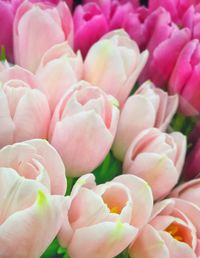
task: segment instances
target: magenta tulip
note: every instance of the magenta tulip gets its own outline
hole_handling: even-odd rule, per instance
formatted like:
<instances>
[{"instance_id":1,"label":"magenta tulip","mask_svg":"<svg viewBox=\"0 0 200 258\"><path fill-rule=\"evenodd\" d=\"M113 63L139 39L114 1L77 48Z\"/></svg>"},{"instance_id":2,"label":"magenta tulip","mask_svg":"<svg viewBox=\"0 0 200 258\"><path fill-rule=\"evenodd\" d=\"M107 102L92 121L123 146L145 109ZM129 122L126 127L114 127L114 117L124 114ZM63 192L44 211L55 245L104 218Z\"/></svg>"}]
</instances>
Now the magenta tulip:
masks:
<instances>
[{"instance_id":1,"label":"magenta tulip","mask_svg":"<svg viewBox=\"0 0 200 258\"><path fill-rule=\"evenodd\" d=\"M74 40L74 46L75 50L81 50L83 57L85 57L90 47L97 41L105 34L108 32L108 26L106 18L100 7L95 3L88 3L86 4L77 6L74 12L73 18L74 20L74 27L75 31Z\"/></svg>"},{"instance_id":2,"label":"magenta tulip","mask_svg":"<svg viewBox=\"0 0 200 258\"><path fill-rule=\"evenodd\" d=\"M200 54L199 56L200 45L199 40L192 40L182 49L170 78L169 86L169 90L172 94L177 93L180 95L180 110L186 115L192 116L196 115L200 113L200 102L199 104L200 89L199 85L200 81Z\"/></svg>"}]
</instances>

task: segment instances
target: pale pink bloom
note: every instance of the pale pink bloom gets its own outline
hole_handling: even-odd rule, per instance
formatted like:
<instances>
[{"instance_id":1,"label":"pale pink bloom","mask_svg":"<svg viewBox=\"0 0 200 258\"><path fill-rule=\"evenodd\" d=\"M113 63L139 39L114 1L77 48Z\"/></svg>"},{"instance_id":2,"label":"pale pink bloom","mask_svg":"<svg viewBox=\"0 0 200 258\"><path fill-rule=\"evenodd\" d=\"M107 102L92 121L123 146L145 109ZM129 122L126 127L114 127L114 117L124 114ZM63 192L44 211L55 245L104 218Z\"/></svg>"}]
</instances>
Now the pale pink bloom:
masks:
<instances>
[{"instance_id":1,"label":"pale pink bloom","mask_svg":"<svg viewBox=\"0 0 200 258\"><path fill-rule=\"evenodd\" d=\"M80 80L82 76L83 67L83 63L80 51L75 54L67 42L63 42L54 46L48 50L43 56L39 66L36 73L37 80L39 81L39 89L43 91L47 97L51 109L54 110L56 105L61 98L65 92L73 84Z\"/></svg>"},{"instance_id":2,"label":"pale pink bloom","mask_svg":"<svg viewBox=\"0 0 200 258\"><path fill-rule=\"evenodd\" d=\"M149 128L154 127L158 128L163 131L165 131L173 116L176 111L178 104L178 96L170 96L162 90L157 88L149 81L145 82L135 93L135 94L129 97L122 108L118 125L117 132L113 146L112 150L114 154L119 160L123 161L125 155L128 148L137 135L143 130Z\"/></svg>"},{"instance_id":3,"label":"pale pink bloom","mask_svg":"<svg viewBox=\"0 0 200 258\"><path fill-rule=\"evenodd\" d=\"M107 95L100 89L84 81L81 81L70 89L63 97L57 106L54 113L51 123L49 135L49 139L51 143L57 150L60 154L66 166L66 172L68 176L79 176L95 169L104 159L108 153L113 142L117 127L119 112L117 105L117 100L112 97Z\"/></svg>"},{"instance_id":4,"label":"pale pink bloom","mask_svg":"<svg viewBox=\"0 0 200 258\"><path fill-rule=\"evenodd\" d=\"M133 41L131 39L125 31L121 30L115 30L105 35L102 39L92 46L87 55L85 60L84 67L84 79L95 85L96 85L102 89L107 93L113 95L119 101L121 106L125 102L133 87L137 79L147 60L149 52L145 51L141 54L136 43Z\"/></svg>"},{"instance_id":5,"label":"pale pink bloom","mask_svg":"<svg viewBox=\"0 0 200 258\"><path fill-rule=\"evenodd\" d=\"M129 251L131 258L137 257L154 258L195 258L199 257L200 253L200 238L200 229L199 225L200 209L192 203L183 200L175 199L167 199L155 205L152 218L149 224L145 225L140 232L139 236L131 247Z\"/></svg>"},{"instance_id":6,"label":"pale pink bloom","mask_svg":"<svg viewBox=\"0 0 200 258\"><path fill-rule=\"evenodd\" d=\"M184 183L179 186L175 188L171 194L172 197L180 198L193 203L199 207L200 209L200 179L193 179L188 182Z\"/></svg>"},{"instance_id":7,"label":"pale pink bloom","mask_svg":"<svg viewBox=\"0 0 200 258\"><path fill-rule=\"evenodd\" d=\"M47 136L50 119L50 111L49 107L48 102L44 94L40 91L36 89L31 89L29 85L24 81L14 79L16 80L10 80L0 86L0 92L0 147L17 142L34 138L46 138Z\"/></svg>"},{"instance_id":8,"label":"pale pink bloom","mask_svg":"<svg viewBox=\"0 0 200 258\"><path fill-rule=\"evenodd\" d=\"M33 258L39 258L53 240L57 234L62 224L64 217L64 215L67 211L67 200L62 196L51 196L46 192L46 188L39 182L19 176L14 169L8 168L0 168L0 215L1 213L0 222L0 257L4 258L8 257Z\"/></svg>"},{"instance_id":9,"label":"pale pink bloom","mask_svg":"<svg viewBox=\"0 0 200 258\"><path fill-rule=\"evenodd\" d=\"M63 224L59 233L59 239L62 246L67 247L70 257L77 258L109 258L114 257L124 250L136 238L139 228L143 227L149 220L152 211L153 201L151 190L147 183L141 179L131 175L122 175L107 183L100 185L96 185L95 182L94 175L88 174L78 179L72 190L71 197L71 202Z\"/></svg>"},{"instance_id":10,"label":"pale pink bloom","mask_svg":"<svg viewBox=\"0 0 200 258\"><path fill-rule=\"evenodd\" d=\"M11 168L15 169L18 174L28 179L36 180L45 185L51 194L55 194L64 195L66 191L66 185L65 168L61 158L57 152L46 140L38 139L30 140L15 144L6 146L0 150L0 167L4 167Z\"/></svg>"},{"instance_id":11,"label":"pale pink bloom","mask_svg":"<svg viewBox=\"0 0 200 258\"><path fill-rule=\"evenodd\" d=\"M70 11L66 3L60 1L57 6L52 5L47 2L32 3L28 1L24 1L20 6L17 11L14 22L14 46L15 62L20 65L28 69L34 73L44 53L51 47L56 44L63 42L67 40L71 46L73 42L73 22Z\"/></svg>"},{"instance_id":12,"label":"pale pink bloom","mask_svg":"<svg viewBox=\"0 0 200 258\"><path fill-rule=\"evenodd\" d=\"M162 198L167 195L170 191L177 183L184 163L186 150L186 137L182 134L178 132L174 132L170 134L164 133L159 130L155 128L151 128L143 131L134 139L127 152L124 159L123 168L123 172L133 174L142 178L149 183L153 191L154 199Z\"/></svg>"},{"instance_id":13,"label":"pale pink bloom","mask_svg":"<svg viewBox=\"0 0 200 258\"><path fill-rule=\"evenodd\" d=\"M24 68L17 65L11 66L10 67L8 63L3 63L3 69L0 69L0 81L1 83L5 83L9 81L10 80L19 80L24 82L30 86L32 88L39 88L39 83L36 77L33 73L28 70L24 69Z\"/></svg>"}]
</instances>

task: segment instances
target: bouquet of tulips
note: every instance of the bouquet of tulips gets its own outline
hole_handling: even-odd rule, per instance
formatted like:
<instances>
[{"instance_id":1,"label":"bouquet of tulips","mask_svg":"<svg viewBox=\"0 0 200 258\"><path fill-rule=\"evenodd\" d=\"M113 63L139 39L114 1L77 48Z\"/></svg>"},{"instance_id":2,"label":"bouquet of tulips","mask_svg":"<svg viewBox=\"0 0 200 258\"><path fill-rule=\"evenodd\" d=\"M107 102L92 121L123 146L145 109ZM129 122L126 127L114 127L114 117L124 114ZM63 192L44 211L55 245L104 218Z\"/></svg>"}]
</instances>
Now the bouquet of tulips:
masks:
<instances>
[{"instance_id":1,"label":"bouquet of tulips","mask_svg":"<svg viewBox=\"0 0 200 258\"><path fill-rule=\"evenodd\" d=\"M199 0L150 0L145 3L138 0L90 0L78 1L66 0L0 0L0 133L0 258L177 258L200 258L200 252L200 4Z\"/></svg>"}]
</instances>

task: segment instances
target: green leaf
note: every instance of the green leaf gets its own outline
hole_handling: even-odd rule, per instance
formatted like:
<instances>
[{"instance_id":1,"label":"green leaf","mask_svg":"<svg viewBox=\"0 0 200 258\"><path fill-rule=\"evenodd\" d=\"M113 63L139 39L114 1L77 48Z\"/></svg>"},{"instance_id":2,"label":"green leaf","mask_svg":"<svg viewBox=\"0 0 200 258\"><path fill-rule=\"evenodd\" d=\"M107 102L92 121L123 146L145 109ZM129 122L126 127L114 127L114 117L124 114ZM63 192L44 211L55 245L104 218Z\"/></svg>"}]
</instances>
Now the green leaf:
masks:
<instances>
[{"instance_id":1,"label":"green leaf","mask_svg":"<svg viewBox=\"0 0 200 258\"><path fill-rule=\"evenodd\" d=\"M93 172L96 178L96 179L97 184L106 183L104 182L110 181L115 177L121 174L122 170L122 163L114 157L112 153L110 151L100 166L96 168Z\"/></svg>"},{"instance_id":2,"label":"green leaf","mask_svg":"<svg viewBox=\"0 0 200 258\"><path fill-rule=\"evenodd\" d=\"M61 258L62 256L58 256L57 251L60 245L59 244L58 240L56 239L54 239L54 240L49 246L42 256L39 258L59 258L59 257Z\"/></svg>"},{"instance_id":3,"label":"green leaf","mask_svg":"<svg viewBox=\"0 0 200 258\"><path fill-rule=\"evenodd\" d=\"M1 46L0 58L0 62L1 61L3 62L7 60L6 55L6 50L4 46Z\"/></svg>"}]
</instances>

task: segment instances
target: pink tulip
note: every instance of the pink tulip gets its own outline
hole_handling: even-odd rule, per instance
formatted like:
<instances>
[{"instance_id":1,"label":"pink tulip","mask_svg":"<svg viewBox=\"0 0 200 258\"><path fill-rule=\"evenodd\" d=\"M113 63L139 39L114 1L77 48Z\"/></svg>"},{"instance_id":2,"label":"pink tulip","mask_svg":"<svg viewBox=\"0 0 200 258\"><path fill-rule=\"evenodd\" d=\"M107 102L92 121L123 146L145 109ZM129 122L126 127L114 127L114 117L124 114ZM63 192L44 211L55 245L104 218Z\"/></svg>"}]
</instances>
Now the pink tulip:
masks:
<instances>
[{"instance_id":1,"label":"pink tulip","mask_svg":"<svg viewBox=\"0 0 200 258\"><path fill-rule=\"evenodd\" d=\"M186 137L178 132L170 133L172 134L163 133L159 130L155 128L151 128L141 132L135 139L129 147L124 159L123 168L124 173L128 173L133 174L142 178L149 183L153 191L154 199L162 198L167 195L170 191L177 183L182 169L185 157L186 147Z\"/></svg>"},{"instance_id":2,"label":"pink tulip","mask_svg":"<svg viewBox=\"0 0 200 258\"><path fill-rule=\"evenodd\" d=\"M172 72L175 65L180 52L187 42L190 40L191 36L190 30L187 27L181 30L174 24L173 24L170 16L168 12L161 8L159 8L149 15L145 20L144 25L146 36L148 40L145 47L149 50L150 55L147 63L140 77L140 82L144 82L149 79L154 82L156 86L163 88L167 87Z\"/></svg>"},{"instance_id":3,"label":"pink tulip","mask_svg":"<svg viewBox=\"0 0 200 258\"><path fill-rule=\"evenodd\" d=\"M57 6L50 5L46 3L33 3L26 1L18 8L15 18L14 25L14 44L15 62L20 65L30 70L30 71L35 72L44 53L51 47L56 44L63 42L67 40L71 46L72 45L73 33L73 22L70 11L67 6L64 2L60 2Z\"/></svg>"},{"instance_id":4,"label":"pink tulip","mask_svg":"<svg viewBox=\"0 0 200 258\"><path fill-rule=\"evenodd\" d=\"M84 3L88 3L92 2L96 3L101 6L106 6L107 4L107 6L113 2L120 4L127 4L125 3L131 4L134 8L135 6L135 8L139 6L139 1L137 0L83 0Z\"/></svg>"},{"instance_id":5,"label":"pink tulip","mask_svg":"<svg viewBox=\"0 0 200 258\"><path fill-rule=\"evenodd\" d=\"M117 101L112 97L107 95L98 88L93 86L86 82L81 81L65 94L56 108L51 123L49 138L51 143L57 150L60 154L65 164L67 175L76 177L91 171L95 169L104 159L111 147L116 131L119 113L118 109L116 107Z\"/></svg>"},{"instance_id":6,"label":"pink tulip","mask_svg":"<svg viewBox=\"0 0 200 258\"><path fill-rule=\"evenodd\" d=\"M13 80L22 81L27 84L32 88L39 88L39 83L35 75L29 71L17 65L11 66L6 62L2 64L4 65L3 66L1 70L0 68L0 79L1 83L6 83L11 80L11 81Z\"/></svg>"},{"instance_id":7,"label":"pink tulip","mask_svg":"<svg viewBox=\"0 0 200 258\"><path fill-rule=\"evenodd\" d=\"M148 56L147 50L140 54L137 44L131 40L127 33L122 30L117 30L107 34L98 42L92 46L86 57L84 65L84 79L97 86L101 88L107 93L112 95L117 98L121 105L125 102L133 87L137 79L147 60Z\"/></svg>"},{"instance_id":8,"label":"pink tulip","mask_svg":"<svg viewBox=\"0 0 200 258\"><path fill-rule=\"evenodd\" d=\"M9 61L13 61L13 32L12 28L13 26L14 12L12 4L10 1L0 1L0 20L1 28L0 39L0 50L1 52L1 48L4 47L6 51L6 57L7 57Z\"/></svg>"},{"instance_id":9,"label":"pink tulip","mask_svg":"<svg viewBox=\"0 0 200 258\"><path fill-rule=\"evenodd\" d=\"M200 94L200 86L199 88L200 80L200 57L199 53L200 49L200 45L199 40L193 40L188 43L185 46L182 50L179 56L173 71L170 78L169 85L169 90L171 94L178 93L180 96L180 110L186 115L192 116L196 115L200 113L200 104L199 100Z\"/></svg>"},{"instance_id":10,"label":"pink tulip","mask_svg":"<svg viewBox=\"0 0 200 258\"><path fill-rule=\"evenodd\" d=\"M151 11L155 10L159 7L161 6L165 8L170 14L174 22L181 24L181 21L183 16L189 7L198 3L198 0L183 0L185 1L179 0L167 0L169 1L163 0L149 0L149 7Z\"/></svg>"},{"instance_id":11,"label":"pink tulip","mask_svg":"<svg viewBox=\"0 0 200 258\"><path fill-rule=\"evenodd\" d=\"M73 18L74 20L75 33L74 40L74 44L75 50L81 50L83 57L85 57L90 47L97 41L105 34L108 32L108 26L106 18L103 13L100 7L95 3L89 3L82 6L82 5L77 6L74 12Z\"/></svg>"},{"instance_id":12,"label":"pink tulip","mask_svg":"<svg viewBox=\"0 0 200 258\"><path fill-rule=\"evenodd\" d=\"M155 205L152 219L149 224L144 226L140 232L139 236L131 247L129 252L131 258L137 257L154 258L195 258L199 257L200 253L199 245L200 243L200 229L199 225L200 209L196 206L189 202L177 199L167 199Z\"/></svg>"},{"instance_id":13,"label":"pink tulip","mask_svg":"<svg viewBox=\"0 0 200 258\"><path fill-rule=\"evenodd\" d=\"M21 80L9 80L0 87L0 125L1 123L0 132L0 147L17 142L34 138L46 138L47 136L48 128L50 120L50 111L48 103L46 98L43 93L36 89L31 89L27 83Z\"/></svg>"},{"instance_id":14,"label":"pink tulip","mask_svg":"<svg viewBox=\"0 0 200 258\"><path fill-rule=\"evenodd\" d=\"M33 258L40 257L42 254L53 240L57 234L60 228L64 218L64 215L67 211L67 202L65 198L60 196L49 196L42 184L33 180L19 176L12 168L0 168L0 212L1 216L0 221L0 257L8 257Z\"/></svg>"},{"instance_id":15,"label":"pink tulip","mask_svg":"<svg viewBox=\"0 0 200 258\"><path fill-rule=\"evenodd\" d=\"M199 29L200 23L200 4L194 6L193 5L189 8L188 9L185 13L182 19L182 26L187 27L191 30L192 34L192 38L195 38L200 40L200 33Z\"/></svg>"},{"instance_id":16,"label":"pink tulip","mask_svg":"<svg viewBox=\"0 0 200 258\"><path fill-rule=\"evenodd\" d=\"M82 58L79 51L76 55L65 41L64 43L58 44L49 49L43 56L37 71L36 76L39 83L39 89L43 91L47 97L50 107L52 111L54 110L56 105L59 101L63 95L70 87L73 84L80 80L82 76L83 66Z\"/></svg>"},{"instance_id":17,"label":"pink tulip","mask_svg":"<svg viewBox=\"0 0 200 258\"><path fill-rule=\"evenodd\" d=\"M62 246L67 247L70 257L77 258L107 258L114 257L124 250L136 238L139 228L143 227L149 220L153 205L153 199L150 187L148 186L146 182L132 175L122 175L107 183L100 185L96 185L92 174L88 174L78 179L72 190L69 209L64 222L59 233L59 239Z\"/></svg>"},{"instance_id":18,"label":"pink tulip","mask_svg":"<svg viewBox=\"0 0 200 258\"><path fill-rule=\"evenodd\" d=\"M186 158L186 160L183 172L185 180L189 180L200 176L200 139L198 139L198 140L195 144L191 151L188 154Z\"/></svg>"},{"instance_id":19,"label":"pink tulip","mask_svg":"<svg viewBox=\"0 0 200 258\"><path fill-rule=\"evenodd\" d=\"M113 146L112 150L114 154L119 160L123 161L125 155L128 148L137 135L143 130L148 128L155 127L165 131L173 116L176 111L178 104L178 97L174 95L175 96L170 96L166 93L160 89L156 88L149 80L136 91L134 95L130 96L125 103L121 111L117 132Z\"/></svg>"},{"instance_id":20,"label":"pink tulip","mask_svg":"<svg viewBox=\"0 0 200 258\"><path fill-rule=\"evenodd\" d=\"M194 179L190 181L182 184L175 188L171 194L172 197L179 198L190 202L195 204L196 205L200 208L200 179Z\"/></svg>"},{"instance_id":21,"label":"pink tulip","mask_svg":"<svg viewBox=\"0 0 200 258\"><path fill-rule=\"evenodd\" d=\"M64 195L66 191L66 185L65 168L63 163L59 155L55 149L45 140L39 139L34 139L27 141L6 146L0 150L0 167L4 167L11 168L15 169L18 174L28 179L35 180L45 185L49 191L49 192L53 194Z\"/></svg>"}]
</instances>

